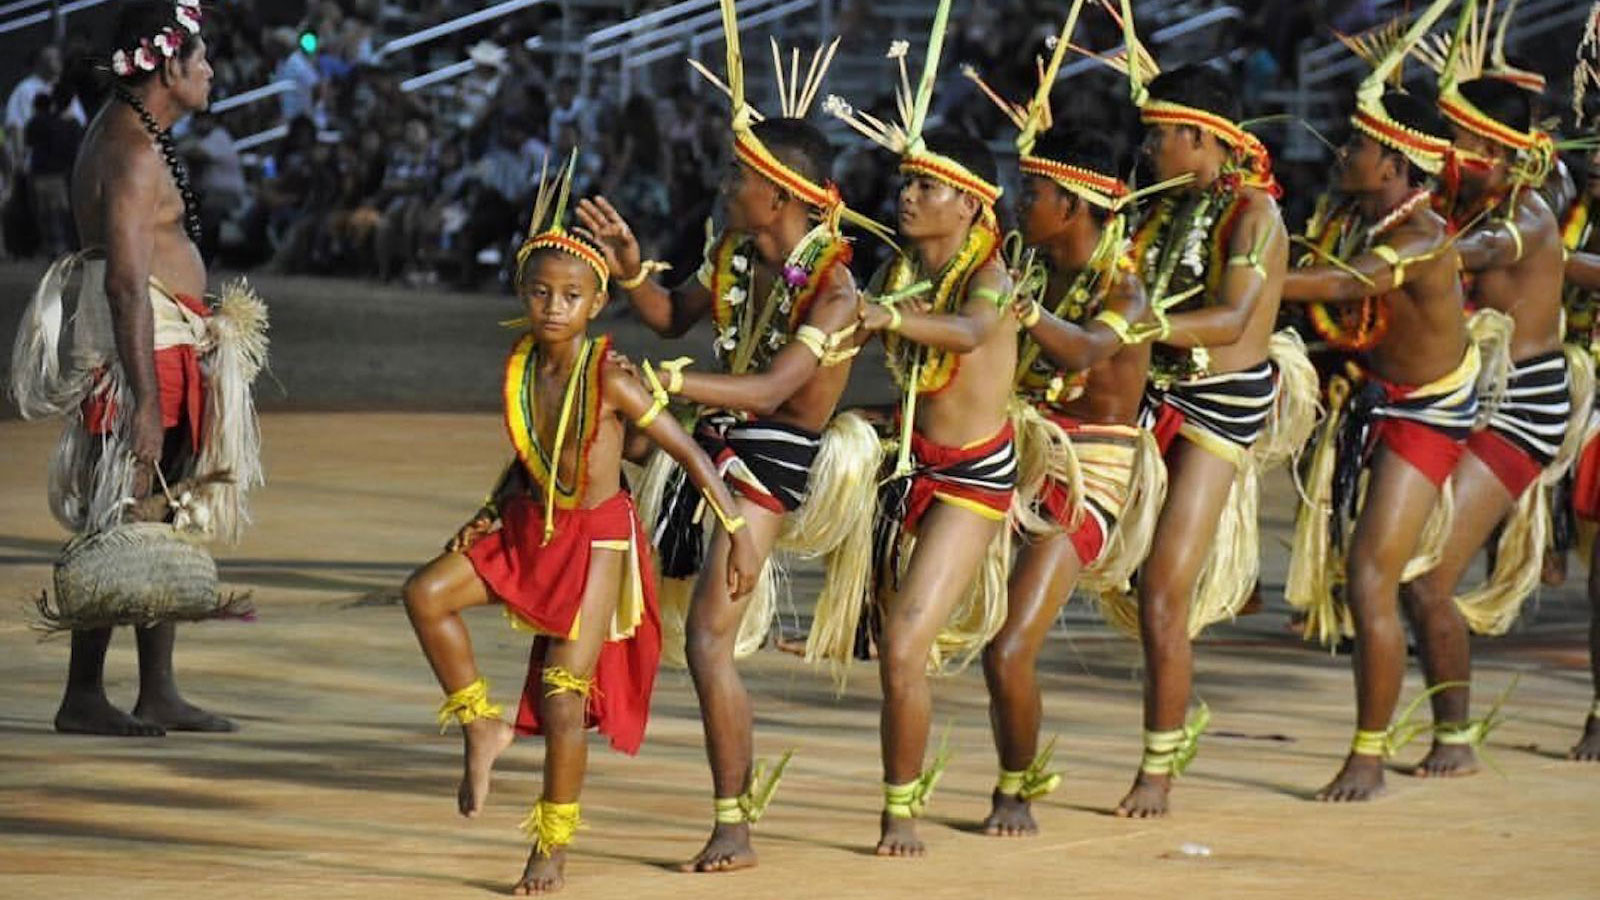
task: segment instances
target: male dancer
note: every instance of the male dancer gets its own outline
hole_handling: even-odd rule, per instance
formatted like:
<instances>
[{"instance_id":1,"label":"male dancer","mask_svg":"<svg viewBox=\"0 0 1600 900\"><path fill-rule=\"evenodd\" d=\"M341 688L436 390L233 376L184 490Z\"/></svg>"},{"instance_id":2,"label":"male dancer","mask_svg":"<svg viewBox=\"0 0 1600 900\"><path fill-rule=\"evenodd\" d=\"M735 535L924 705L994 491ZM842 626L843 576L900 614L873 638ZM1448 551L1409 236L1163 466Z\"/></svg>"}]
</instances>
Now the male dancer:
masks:
<instances>
[{"instance_id":1,"label":"male dancer","mask_svg":"<svg viewBox=\"0 0 1600 900\"><path fill-rule=\"evenodd\" d=\"M695 436L720 463L765 566L782 534L815 534L818 517L864 516L878 453L869 427L856 416L834 416L850 370L859 297L848 268L852 250L838 230L841 218L865 221L846 210L830 178L834 151L825 137L802 119L827 67L819 62L806 84L780 85L783 117L753 122L755 113L744 101L744 79L733 0L722 5L733 116L733 159L720 190L728 228L710 244L698 275L669 292L650 277L657 264L641 262L638 243L625 221L604 197L579 203L578 218L600 240L636 312L659 335L678 336L709 315L717 328L715 351L723 371L713 374L669 369L665 389L704 408ZM703 567L699 558L702 540L694 492L670 491L655 527L665 578L698 574L685 624L687 660L699 698L713 782L715 822L706 846L682 868L692 872L730 871L757 864L749 832L770 801L783 765L763 780L754 763L752 705L735 666L736 647L760 643L772 618L772 579L765 575L757 598L734 601L717 575L728 548L725 535L715 532ZM755 642L741 641L741 630L754 625ZM799 548L818 555L832 548L816 545ZM674 617L665 613L670 642ZM823 453L832 465L815 464Z\"/></svg>"},{"instance_id":2,"label":"male dancer","mask_svg":"<svg viewBox=\"0 0 1600 900\"><path fill-rule=\"evenodd\" d=\"M1381 792L1389 728L1405 665L1404 637L1398 617L1398 593L1404 569L1415 554L1444 482L1460 457L1478 407L1475 390L1480 357L1468 337L1457 258L1445 221L1433 211L1429 178L1443 169L1451 147L1443 124L1426 102L1384 86L1410 48L1446 10L1450 0L1435 0L1403 37L1379 56L1360 89L1350 138L1336 160L1337 192L1349 199L1335 210L1322 203L1307 232L1319 263L1289 272L1284 285L1285 300L1317 302L1312 317L1346 322L1340 337L1364 352L1369 377L1359 396L1347 399L1344 379L1336 378L1330 412L1313 458L1308 488L1310 503L1301 509L1287 598L1293 606L1309 609L1308 630L1336 640L1343 622L1334 605L1335 579L1324 575L1344 552L1343 587L1356 632L1357 734L1341 773L1316 796L1329 801L1365 800ZM1347 542L1345 523L1362 466L1370 472L1366 494ZM1339 316L1330 307L1346 308L1361 303L1360 314ZM1338 532L1328 540L1330 510Z\"/></svg>"},{"instance_id":3,"label":"male dancer","mask_svg":"<svg viewBox=\"0 0 1600 900\"><path fill-rule=\"evenodd\" d=\"M1176 299L1189 300L1160 322L1151 367L1158 417L1154 429L1165 450L1169 486L1146 562L1137 579L1139 621L1146 666L1144 755L1133 785L1115 811L1120 817L1164 816L1172 779L1193 757L1202 721L1185 726L1192 674L1190 605L1216 605L1215 590L1228 595L1229 613L1246 600L1254 571L1228 571L1211 560L1219 523L1236 481L1252 463L1250 450L1266 428L1278 388L1269 352L1289 243L1275 199L1277 190L1265 148L1236 124L1240 114L1237 88L1215 70L1190 65L1148 80L1156 65L1135 37L1130 2L1120 4L1130 79L1146 130L1144 150L1159 181L1188 176L1190 182L1169 192L1148 211L1133 237L1134 260L1152 305L1163 308ZM1238 566L1255 567L1258 549L1243 547Z\"/></svg>"},{"instance_id":4,"label":"male dancer","mask_svg":"<svg viewBox=\"0 0 1600 900\"><path fill-rule=\"evenodd\" d=\"M1012 285L998 253L996 162L982 141L955 133L923 133L948 16L949 0L940 0L918 89L902 78L900 104L906 120L893 129L878 129L833 97L829 109L900 157L899 236L904 249L875 280L880 299L898 296L926 281L931 285L926 301L911 309L892 302L867 304L860 319L863 330L883 335L892 373L904 393L896 464L880 494L873 546L873 594L879 619L878 660L882 686L883 804L877 853L889 857L921 856L926 850L916 826L945 763L943 752L924 770L932 703L928 674L930 660L969 659L997 631L1005 609L999 583L973 589L982 565L1005 549L1004 526L1016 480L1016 459L1008 410L1017 358L1016 321L1007 311ZM833 601L826 590L818 603L817 629L848 635L859 618L861 594L846 599L848 629L832 629Z\"/></svg>"},{"instance_id":5,"label":"male dancer","mask_svg":"<svg viewBox=\"0 0 1600 900\"><path fill-rule=\"evenodd\" d=\"M1512 366L1505 396L1483 428L1467 439L1467 451L1452 474L1454 512L1451 530L1437 566L1409 585L1406 600L1429 685L1451 685L1433 693L1434 744L1417 768L1418 775L1462 775L1476 771L1475 748L1484 738L1484 723L1469 721L1470 659L1466 611L1480 630L1503 631L1537 580L1504 597L1485 613L1475 612L1466 597L1458 610L1455 589L1473 557L1526 490L1536 490L1541 473L1557 458L1572 415L1568 361L1561 340L1563 253L1559 224L1537 189L1550 172L1554 149L1549 136L1535 130L1527 91L1498 78L1459 79L1473 71L1473 48L1463 46L1464 29L1458 29L1456 64L1442 73L1439 109L1449 121L1462 174L1458 192L1447 200L1452 222L1461 232L1456 243L1464 270L1472 275L1469 299L1476 307L1502 311L1515 322L1510 347ZM1468 0L1461 18L1470 20L1477 0Z\"/></svg>"}]
</instances>

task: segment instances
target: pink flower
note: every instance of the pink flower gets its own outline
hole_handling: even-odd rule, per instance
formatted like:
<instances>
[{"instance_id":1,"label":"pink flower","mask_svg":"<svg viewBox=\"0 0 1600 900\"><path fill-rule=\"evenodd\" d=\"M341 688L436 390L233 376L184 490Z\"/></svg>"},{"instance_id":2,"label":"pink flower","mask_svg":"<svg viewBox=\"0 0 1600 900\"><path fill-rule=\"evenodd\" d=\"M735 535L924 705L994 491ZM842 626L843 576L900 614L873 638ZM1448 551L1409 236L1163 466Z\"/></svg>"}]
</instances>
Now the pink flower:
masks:
<instances>
[{"instance_id":1,"label":"pink flower","mask_svg":"<svg viewBox=\"0 0 1600 900\"><path fill-rule=\"evenodd\" d=\"M126 52L122 50L118 50L112 55L111 66L113 73L119 77L128 77L134 73L134 68Z\"/></svg>"},{"instance_id":2,"label":"pink flower","mask_svg":"<svg viewBox=\"0 0 1600 900\"><path fill-rule=\"evenodd\" d=\"M787 285L792 289L799 289L805 287L809 281L809 276L803 268L790 264L783 267L782 274Z\"/></svg>"},{"instance_id":3,"label":"pink flower","mask_svg":"<svg viewBox=\"0 0 1600 900\"><path fill-rule=\"evenodd\" d=\"M154 45L164 57L171 58L178 49L179 41L172 29L164 29L161 33L157 34L153 41Z\"/></svg>"},{"instance_id":4,"label":"pink flower","mask_svg":"<svg viewBox=\"0 0 1600 900\"><path fill-rule=\"evenodd\" d=\"M154 53L148 41L142 41L140 47L134 52L133 61L137 68L144 71L156 71L158 63Z\"/></svg>"}]
</instances>

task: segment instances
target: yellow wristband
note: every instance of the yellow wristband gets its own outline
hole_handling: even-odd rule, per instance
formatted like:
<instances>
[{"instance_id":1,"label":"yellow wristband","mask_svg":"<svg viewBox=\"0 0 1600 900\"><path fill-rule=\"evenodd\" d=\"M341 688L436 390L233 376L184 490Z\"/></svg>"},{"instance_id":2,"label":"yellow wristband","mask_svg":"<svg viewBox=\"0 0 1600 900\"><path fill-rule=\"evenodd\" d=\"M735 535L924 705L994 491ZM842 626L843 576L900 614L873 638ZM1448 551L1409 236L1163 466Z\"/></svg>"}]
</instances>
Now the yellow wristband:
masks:
<instances>
[{"instance_id":1,"label":"yellow wristband","mask_svg":"<svg viewBox=\"0 0 1600 900\"><path fill-rule=\"evenodd\" d=\"M625 291L630 291L639 287L654 274L670 270L670 264L655 260L646 260L641 263L640 268L636 274L629 278L619 280L615 283Z\"/></svg>"},{"instance_id":2,"label":"yellow wristband","mask_svg":"<svg viewBox=\"0 0 1600 900\"><path fill-rule=\"evenodd\" d=\"M1106 309L1095 316L1094 321L1104 325L1115 333L1119 340L1125 344L1137 342L1130 332L1129 324L1124 316L1114 310Z\"/></svg>"},{"instance_id":3,"label":"yellow wristband","mask_svg":"<svg viewBox=\"0 0 1600 900\"><path fill-rule=\"evenodd\" d=\"M1027 313L1021 318L1020 322L1023 328L1030 329L1036 325L1042 316L1043 309L1041 304L1035 299L1031 304Z\"/></svg>"}]
</instances>

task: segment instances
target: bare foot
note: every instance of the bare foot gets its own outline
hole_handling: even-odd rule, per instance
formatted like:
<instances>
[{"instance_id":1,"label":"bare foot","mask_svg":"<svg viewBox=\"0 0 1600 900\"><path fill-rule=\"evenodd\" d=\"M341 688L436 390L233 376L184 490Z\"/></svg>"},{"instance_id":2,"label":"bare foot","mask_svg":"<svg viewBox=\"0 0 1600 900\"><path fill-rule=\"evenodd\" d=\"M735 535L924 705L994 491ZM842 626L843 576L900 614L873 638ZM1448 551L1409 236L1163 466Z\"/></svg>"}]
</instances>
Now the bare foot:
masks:
<instances>
[{"instance_id":1,"label":"bare foot","mask_svg":"<svg viewBox=\"0 0 1600 900\"><path fill-rule=\"evenodd\" d=\"M1412 774L1418 777L1460 777L1474 774L1479 771L1475 752L1471 745L1463 744L1454 744L1448 745L1435 742L1430 751L1415 767Z\"/></svg>"},{"instance_id":2,"label":"bare foot","mask_svg":"<svg viewBox=\"0 0 1600 900\"><path fill-rule=\"evenodd\" d=\"M1600 762L1600 719L1592 715L1587 718L1583 737L1578 744L1573 747L1569 753L1569 758L1577 761Z\"/></svg>"},{"instance_id":3,"label":"bare foot","mask_svg":"<svg viewBox=\"0 0 1600 900\"><path fill-rule=\"evenodd\" d=\"M564 867L566 856L566 848L557 846L546 853L537 848L531 853L521 880L512 888L513 895L530 895L554 893L564 887Z\"/></svg>"},{"instance_id":4,"label":"bare foot","mask_svg":"<svg viewBox=\"0 0 1600 900\"><path fill-rule=\"evenodd\" d=\"M115 708L103 694L75 693L69 692L64 698L54 720L55 731L62 733L141 737L160 737L166 733L160 725L148 722Z\"/></svg>"},{"instance_id":5,"label":"bare foot","mask_svg":"<svg viewBox=\"0 0 1600 900\"><path fill-rule=\"evenodd\" d=\"M925 845L917 836L915 819L895 817L884 811L881 815L881 836L875 851L878 856L887 857L921 857L925 855Z\"/></svg>"},{"instance_id":6,"label":"bare foot","mask_svg":"<svg viewBox=\"0 0 1600 900\"><path fill-rule=\"evenodd\" d=\"M1168 809L1168 796L1171 784L1171 775L1153 775L1140 770L1132 787L1113 813L1118 817L1133 818L1149 818L1166 816Z\"/></svg>"},{"instance_id":7,"label":"bare foot","mask_svg":"<svg viewBox=\"0 0 1600 900\"><path fill-rule=\"evenodd\" d=\"M757 866L757 856L751 846L749 824L742 823L715 823L712 833L703 849L693 858L677 867L680 872L693 873L727 872Z\"/></svg>"},{"instance_id":8,"label":"bare foot","mask_svg":"<svg viewBox=\"0 0 1600 900\"><path fill-rule=\"evenodd\" d=\"M1325 802L1353 802L1370 800L1385 792L1382 757L1352 753L1347 758L1343 767L1335 779L1317 793L1316 799Z\"/></svg>"},{"instance_id":9,"label":"bare foot","mask_svg":"<svg viewBox=\"0 0 1600 900\"><path fill-rule=\"evenodd\" d=\"M983 823L983 830L985 835L1011 837L1036 835L1039 831L1037 825L1031 814L1031 803L1015 795L1001 793L997 789L992 796L992 811Z\"/></svg>"},{"instance_id":10,"label":"bare foot","mask_svg":"<svg viewBox=\"0 0 1600 900\"><path fill-rule=\"evenodd\" d=\"M134 716L147 722L155 724L170 732L191 732L222 733L238 731L237 725L230 720L197 707L177 696L152 702L141 695L132 712Z\"/></svg>"},{"instance_id":11,"label":"bare foot","mask_svg":"<svg viewBox=\"0 0 1600 900\"><path fill-rule=\"evenodd\" d=\"M464 769L458 792L458 808L462 816L473 818L480 812L489 793L493 765L498 757L514 740L514 731L511 725L497 718L479 718L463 726L464 748Z\"/></svg>"}]
</instances>

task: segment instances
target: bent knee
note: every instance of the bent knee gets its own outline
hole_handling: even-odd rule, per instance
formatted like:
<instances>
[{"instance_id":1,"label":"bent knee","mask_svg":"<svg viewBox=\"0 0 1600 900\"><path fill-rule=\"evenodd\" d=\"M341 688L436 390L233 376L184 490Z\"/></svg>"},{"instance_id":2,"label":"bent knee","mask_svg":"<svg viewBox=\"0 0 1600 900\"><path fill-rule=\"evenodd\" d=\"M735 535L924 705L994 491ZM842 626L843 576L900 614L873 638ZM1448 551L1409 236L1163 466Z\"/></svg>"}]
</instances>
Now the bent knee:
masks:
<instances>
[{"instance_id":1,"label":"bent knee","mask_svg":"<svg viewBox=\"0 0 1600 900\"><path fill-rule=\"evenodd\" d=\"M995 674L1009 671L1022 667L1032 666L1037 651L1020 635L1002 634L985 646L983 653L983 663L986 671Z\"/></svg>"}]
</instances>

